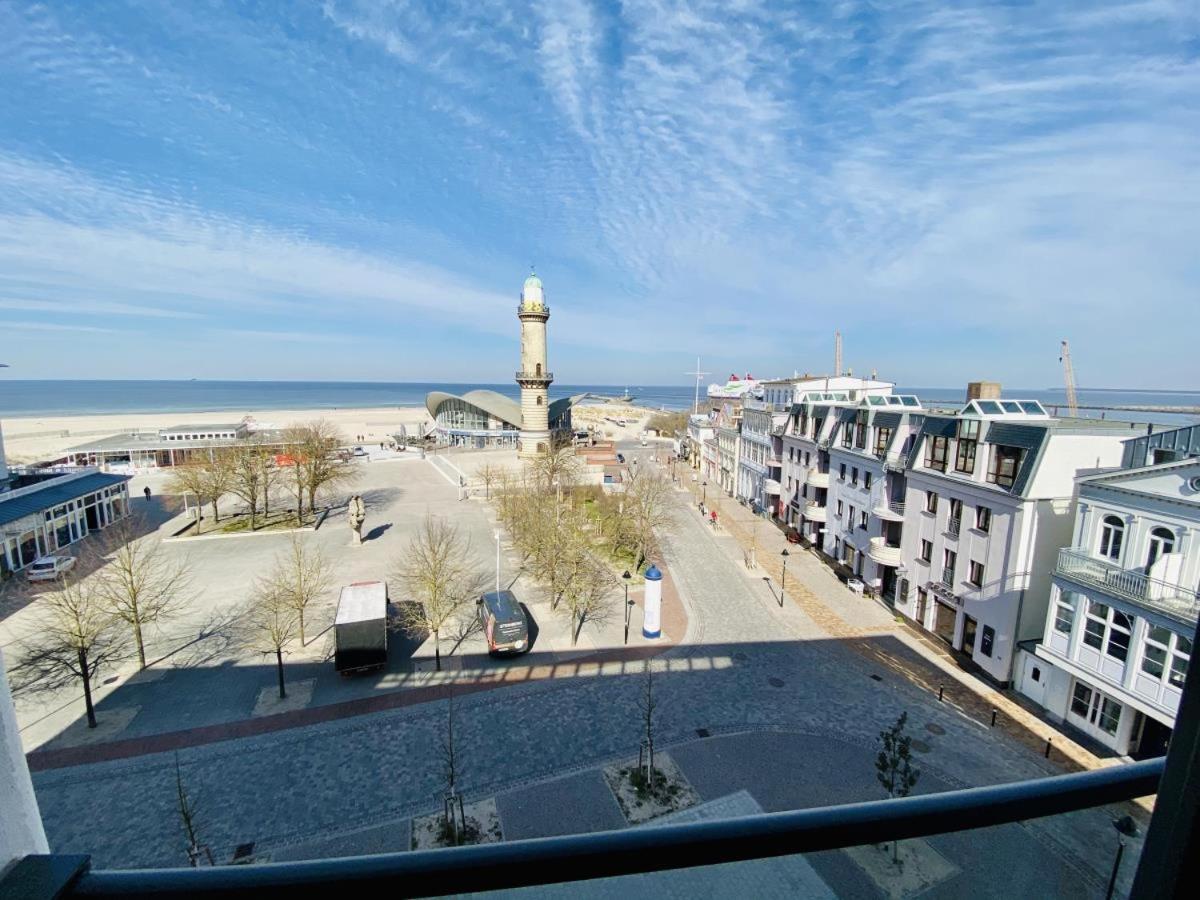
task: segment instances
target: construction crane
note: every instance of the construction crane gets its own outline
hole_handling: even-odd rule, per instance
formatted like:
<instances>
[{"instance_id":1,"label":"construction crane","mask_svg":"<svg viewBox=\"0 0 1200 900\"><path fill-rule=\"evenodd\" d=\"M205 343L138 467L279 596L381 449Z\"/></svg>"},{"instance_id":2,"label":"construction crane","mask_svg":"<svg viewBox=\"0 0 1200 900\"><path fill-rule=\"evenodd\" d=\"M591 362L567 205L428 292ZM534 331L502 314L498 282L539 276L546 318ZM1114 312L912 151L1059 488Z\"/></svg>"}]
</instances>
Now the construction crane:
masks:
<instances>
[{"instance_id":1,"label":"construction crane","mask_svg":"<svg viewBox=\"0 0 1200 900\"><path fill-rule=\"evenodd\" d=\"M1063 366L1068 414L1074 418L1078 413L1078 404L1073 366L1070 355L1069 344L1068 340L1062 340L1060 360Z\"/></svg>"},{"instance_id":2,"label":"construction crane","mask_svg":"<svg viewBox=\"0 0 1200 900\"><path fill-rule=\"evenodd\" d=\"M708 372L701 371L700 366L701 361L699 355L697 358L696 371L683 374L695 376L695 390L693 410L693 415L698 414L698 401L700 381L703 376L711 374Z\"/></svg>"},{"instance_id":3,"label":"construction crane","mask_svg":"<svg viewBox=\"0 0 1200 900\"><path fill-rule=\"evenodd\" d=\"M835 331L835 358L834 373L835 377L842 375L842 337L839 331Z\"/></svg>"}]
</instances>

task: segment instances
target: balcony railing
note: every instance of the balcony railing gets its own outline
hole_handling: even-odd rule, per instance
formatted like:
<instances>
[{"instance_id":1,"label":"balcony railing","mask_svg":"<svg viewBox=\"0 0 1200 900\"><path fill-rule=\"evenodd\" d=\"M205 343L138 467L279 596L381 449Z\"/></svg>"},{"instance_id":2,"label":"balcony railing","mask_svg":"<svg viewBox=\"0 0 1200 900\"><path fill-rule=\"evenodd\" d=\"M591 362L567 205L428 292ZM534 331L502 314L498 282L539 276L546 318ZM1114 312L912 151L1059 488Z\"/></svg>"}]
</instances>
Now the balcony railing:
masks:
<instances>
[{"instance_id":1,"label":"balcony railing","mask_svg":"<svg viewBox=\"0 0 1200 900\"><path fill-rule=\"evenodd\" d=\"M1082 810L1156 794L1167 761L1161 758L1089 771L983 787L722 820L460 847L278 864L142 870L92 870L86 855L35 855L20 859L0 881L0 895L59 897L164 897L369 896L402 892L407 896L445 895L577 881L799 854L977 829Z\"/></svg>"},{"instance_id":2,"label":"balcony railing","mask_svg":"<svg viewBox=\"0 0 1200 900\"><path fill-rule=\"evenodd\" d=\"M897 545L888 544L886 538L880 536L871 538L868 553L868 557L880 565L898 567L901 563L901 548Z\"/></svg>"},{"instance_id":3,"label":"balcony railing","mask_svg":"<svg viewBox=\"0 0 1200 900\"><path fill-rule=\"evenodd\" d=\"M553 373L549 372L533 372L517 371L514 376L518 382L523 381L544 381L548 382L553 381Z\"/></svg>"},{"instance_id":4,"label":"balcony railing","mask_svg":"<svg viewBox=\"0 0 1200 900\"><path fill-rule=\"evenodd\" d=\"M961 531L961 519L951 518L948 522L947 529L947 533L955 537L959 536Z\"/></svg>"},{"instance_id":5,"label":"balcony railing","mask_svg":"<svg viewBox=\"0 0 1200 900\"><path fill-rule=\"evenodd\" d=\"M1195 623L1200 615L1200 598L1195 589L1154 579L1141 572L1124 568L1106 560L1093 558L1082 552L1069 548L1063 548L1058 555L1056 574L1086 586L1096 587L1113 596L1147 606L1188 623Z\"/></svg>"}]
</instances>

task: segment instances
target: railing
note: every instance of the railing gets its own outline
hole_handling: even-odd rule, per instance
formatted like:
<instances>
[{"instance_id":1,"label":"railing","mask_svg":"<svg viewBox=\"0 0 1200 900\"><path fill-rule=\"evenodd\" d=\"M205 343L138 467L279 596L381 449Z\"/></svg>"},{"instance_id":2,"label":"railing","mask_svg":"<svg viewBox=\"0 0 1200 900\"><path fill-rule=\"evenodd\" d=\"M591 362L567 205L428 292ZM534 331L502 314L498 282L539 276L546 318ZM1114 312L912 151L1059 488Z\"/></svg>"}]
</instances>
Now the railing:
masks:
<instances>
[{"instance_id":1,"label":"railing","mask_svg":"<svg viewBox=\"0 0 1200 900\"><path fill-rule=\"evenodd\" d=\"M948 521L947 532L951 535L956 537L960 535L961 529L961 519L952 518Z\"/></svg>"},{"instance_id":2,"label":"railing","mask_svg":"<svg viewBox=\"0 0 1200 900\"><path fill-rule=\"evenodd\" d=\"M943 571L940 580L940 584L948 588L953 588L954 582L953 571L948 569Z\"/></svg>"},{"instance_id":3,"label":"railing","mask_svg":"<svg viewBox=\"0 0 1200 900\"><path fill-rule=\"evenodd\" d=\"M16 863L0 882L0 896L37 888L44 897L231 897L367 895L402 893L406 896L444 895L577 881L799 854L977 829L1098 807L1156 793L1167 761L1161 758L1079 773L888 800L879 800L724 820L480 845L446 850L429 850L278 864L142 870L90 870L88 856L28 856Z\"/></svg>"},{"instance_id":4,"label":"railing","mask_svg":"<svg viewBox=\"0 0 1200 900\"><path fill-rule=\"evenodd\" d=\"M1114 596L1148 606L1186 622L1195 623L1200 616L1200 595L1193 589L1152 578L1139 571L1126 569L1105 560L1096 559L1072 548L1064 548L1059 551L1056 569L1057 574L1081 584L1096 587Z\"/></svg>"},{"instance_id":5,"label":"railing","mask_svg":"<svg viewBox=\"0 0 1200 900\"><path fill-rule=\"evenodd\" d=\"M540 380L549 382L553 380L553 373L549 372L531 372L517 371L514 376L518 382L524 380Z\"/></svg>"},{"instance_id":6,"label":"railing","mask_svg":"<svg viewBox=\"0 0 1200 900\"><path fill-rule=\"evenodd\" d=\"M888 544L885 537L871 537L868 556L877 563L888 566L899 566L901 562L901 549L899 545Z\"/></svg>"},{"instance_id":7,"label":"railing","mask_svg":"<svg viewBox=\"0 0 1200 900\"><path fill-rule=\"evenodd\" d=\"M548 317L550 312L550 308L549 304L543 303L540 307L534 308L526 308L523 302L519 302L517 308L518 314L543 314Z\"/></svg>"}]
</instances>

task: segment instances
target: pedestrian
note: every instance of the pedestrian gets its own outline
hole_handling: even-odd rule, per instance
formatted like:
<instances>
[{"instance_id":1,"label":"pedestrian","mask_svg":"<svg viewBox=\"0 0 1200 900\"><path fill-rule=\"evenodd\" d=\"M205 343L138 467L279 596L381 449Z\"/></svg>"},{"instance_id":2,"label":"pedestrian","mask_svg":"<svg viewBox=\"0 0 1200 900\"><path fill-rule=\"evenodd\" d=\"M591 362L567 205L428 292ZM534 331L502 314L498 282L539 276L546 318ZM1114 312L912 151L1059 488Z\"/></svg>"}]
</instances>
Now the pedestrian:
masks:
<instances>
[{"instance_id":1,"label":"pedestrian","mask_svg":"<svg viewBox=\"0 0 1200 900\"><path fill-rule=\"evenodd\" d=\"M710 512L711 525L715 531L717 527L718 518L718 514L715 509Z\"/></svg>"},{"instance_id":2,"label":"pedestrian","mask_svg":"<svg viewBox=\"0 0 1200 900\"><path fill-rule=\"evenodd\" d=\"M143 491L146 501L149 501L151 496L151 489L149 486L145 486Z\"/></svg>"}]
</instances>

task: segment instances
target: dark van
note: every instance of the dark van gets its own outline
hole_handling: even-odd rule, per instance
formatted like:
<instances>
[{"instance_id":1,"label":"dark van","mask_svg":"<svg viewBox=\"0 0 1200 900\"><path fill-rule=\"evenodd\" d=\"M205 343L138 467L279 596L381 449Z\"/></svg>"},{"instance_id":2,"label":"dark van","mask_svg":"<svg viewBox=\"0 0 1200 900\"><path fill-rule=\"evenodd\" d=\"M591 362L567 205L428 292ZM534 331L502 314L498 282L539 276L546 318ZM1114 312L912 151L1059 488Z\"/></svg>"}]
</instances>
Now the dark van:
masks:
<instances>
[{"instance_id":1,"label":"dark van","mask_svg":"<svg viewBox=\"0 0 1200 900\"><path fill-rule=\"evenodd\" d=\"M485 634L490 654L510 653L515 654L526 652L529 648L529 634L528 623L524 612L513 592L509 591L487 592L477 601L480 620Z\"/></svg>"}]
</instances>

